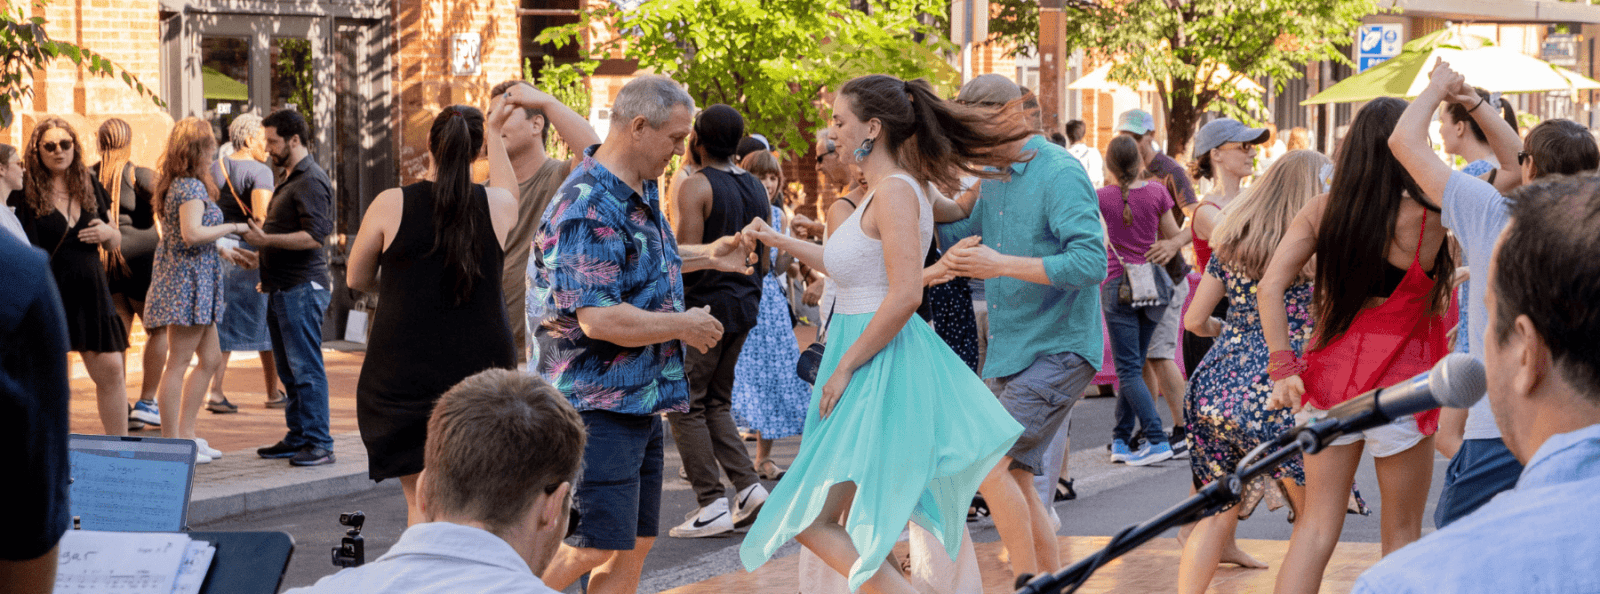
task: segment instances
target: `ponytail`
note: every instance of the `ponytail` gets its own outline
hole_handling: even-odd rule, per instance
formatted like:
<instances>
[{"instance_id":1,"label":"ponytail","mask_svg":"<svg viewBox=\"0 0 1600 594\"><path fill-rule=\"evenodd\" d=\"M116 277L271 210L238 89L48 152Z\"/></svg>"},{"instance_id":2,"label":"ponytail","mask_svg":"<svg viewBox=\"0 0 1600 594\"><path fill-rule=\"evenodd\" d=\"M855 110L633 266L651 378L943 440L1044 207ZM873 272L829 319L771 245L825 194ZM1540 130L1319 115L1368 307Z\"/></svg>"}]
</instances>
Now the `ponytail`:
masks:
<instances>
[{"instance_id":1,"label":"ponytail","mask_svg":"<svg viewBox=\"0 0 1600 594\"><path fill-rule=\"evenodd\" d=\"M997 109L959 105L940 99L925 79L906 81L887 75L870 75L850 80L840 88L840 93L849 97L854 116L863 121L878 119L884 128L880 143L913 177L937 186L954 186L964 174L987 179L1004 178L1011 163L1026 159L997 153L996 149L1035 134L1019 99Z\"/></svg>"},{"instance_id":2,"label":"ponytail","mask_svg":"<svg viewBox=\"0 0 1600 594\"><path fill-rule=\"evenodd\" d=\"M471 176L471 165L483 146L484 120L481 111L471 106L453 105L444 109L434 120L429 133L429 146L434 162L436 175L433 191L434 242L428 256L443 250L447 285L452 290L455 305L459 306L468 301L480 276L477 264L477 240L480 228L492 224L487 219L487 210L472 202L475 193Z\"/></svg>"},{"instance_id":3,"label":"ponytail","mask_svg":"<svg viewBox=\"0 0 1600 594\"><path fill-rule=\"evenodd\" d=\"M1118 186L1123 204L1123 221L1125 226L1131 226L1133 221L1131 206L1128 199L1130 191L1129 186L1137 181L1142 173L1143 164L1136 141L1131 137L1124 135L1118 135L1112 139L1108 147L1105 162Z\"/></svg>"}]
</instances>

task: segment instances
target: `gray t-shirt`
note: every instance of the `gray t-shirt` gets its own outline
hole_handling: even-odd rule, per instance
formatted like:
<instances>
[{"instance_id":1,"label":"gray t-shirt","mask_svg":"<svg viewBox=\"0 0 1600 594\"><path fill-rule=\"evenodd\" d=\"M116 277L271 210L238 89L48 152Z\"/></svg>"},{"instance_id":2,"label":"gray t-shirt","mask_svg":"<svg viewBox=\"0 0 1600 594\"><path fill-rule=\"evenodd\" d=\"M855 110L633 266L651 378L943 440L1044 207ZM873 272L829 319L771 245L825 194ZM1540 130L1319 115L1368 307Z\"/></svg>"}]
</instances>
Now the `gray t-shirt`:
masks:
<instances>
[{"instance_id":1,"label":"gray t-shirt","mask_svg":"<svg viewBox=\"0 0 1600 594\"><path fill-rule=\"evenodd\" d=\"M1467 327L1461 331L1470 338L1468 353L1481 360L1486 326L1488 319L1484 296L1488 289L1486 283L1494 246L1509 220L1507 201L1491 184L1461 171L1451 173L1442 198L1442 224L1455 234L1463 250L1471 278L1463 285L1464 293L1469 296L1466 306ZM1464 439L1494 439L1502 437L1489 407L1489 400L1485 397L1470 409L1465 429Z\"/></svg>"}]
</instances>

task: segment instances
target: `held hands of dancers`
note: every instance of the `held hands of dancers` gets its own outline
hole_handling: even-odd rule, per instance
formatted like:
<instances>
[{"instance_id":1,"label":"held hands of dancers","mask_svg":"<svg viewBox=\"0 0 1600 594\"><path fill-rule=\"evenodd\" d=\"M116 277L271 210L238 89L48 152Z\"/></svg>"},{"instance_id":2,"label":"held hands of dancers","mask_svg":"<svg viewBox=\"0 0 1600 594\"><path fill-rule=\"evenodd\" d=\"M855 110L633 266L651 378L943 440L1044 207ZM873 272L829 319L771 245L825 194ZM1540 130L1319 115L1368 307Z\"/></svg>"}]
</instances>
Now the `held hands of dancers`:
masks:
<instances>
[{"instance_id":1,"label":"held hands of dancers","mask_svg":"<svg viewBox=\"0 0 1600 594\"><path fill-rule=\"evenodd\" d=\"M1452 69L1448 62L1439 59L1430 73L1428 89L1436 91L1440 93L1439 97L1444 101L1461 105L1474 109L1481 103L1482 99L1471 86L1466 84L1464 76Z\"/></svg>"},{"instance_id":2,"label":"held hands of dancers","mask_svg":"<svg viewBox=\"0 0 1600 594\"><path fill-rule=\"evenodd\" d=\"M923 276L924 286L932 286L946 283L959 276L972 276L972 275L959 273L951 255L959 249L965 249L980 245L981 238L977 236L970 236L963 239L947 250L936 263L924 269Z\"/></svg>"},{"instance_id":3,"label":"held hands of dancers","mask_svg":"<svg viewBox=\"0 0 1600 594\"><path fill-rule=\"evenodd\" d=\"M989 279L1003 275L1007 257L981 243L981 236L969 236L950 248L939 261L947 266L954 275L980 279Z\"/></svg>"},{"instance_id":4,"label":"held hands of dancers","mask_svg":"<svg viewBox=\"0 0 1600 594\"><path fill-rule=\"evenodd\" d=\"M1306 369L1306 364L1291 351L1282 350L1270 353L1269 358L1268 373L1273 383L1273 391L1266 404L1267 409L1280 409L1289 408L1294 413L1298 413L1303 405L1302 397L1305 391L1305 385L1300 376Z\"/></svg>"}]
</instances>

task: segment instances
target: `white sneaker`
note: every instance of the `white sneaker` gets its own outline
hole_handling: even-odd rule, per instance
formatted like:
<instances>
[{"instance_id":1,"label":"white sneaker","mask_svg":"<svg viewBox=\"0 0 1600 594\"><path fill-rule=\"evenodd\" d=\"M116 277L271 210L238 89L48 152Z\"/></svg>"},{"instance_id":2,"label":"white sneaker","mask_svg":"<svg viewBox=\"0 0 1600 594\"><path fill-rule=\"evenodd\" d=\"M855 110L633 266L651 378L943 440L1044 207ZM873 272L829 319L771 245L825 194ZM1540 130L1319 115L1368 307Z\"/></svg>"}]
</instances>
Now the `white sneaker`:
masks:
<instances>
[{"instance_id":1,"label":"white sneaker","mask_svg":"<svg viewBox=\"0 0 1600 594\"><path fill-rule=\"evenodd\" d=\"M718 535L732 532L734 528L734 522L728 507L728 502L726 498L722 498L709 505L687 515L685 522L671 529L669 535L676 538L698 538Z\"/></svg>"},{"instance_id":2,"label":"white sneaker","mask_svg":"<svg viewBox=\"0 0 1600 594\"><path fill-rule=\"evenodd\" d=\"M739 525L753 519L770 494L758 481L738 493L734 502L734 507L732 519L735 525Z\"/></svg>"},{"instance_id":3,"label":"white sneaker","mask_svg":"<svg viewBox=\"0 0 1600 594\"><path fill-rule=\"evenodd\" d=\"M197 446L197 451L212 459L219 459L223 456L223 452L210 447L207 441L203 438L195 438L194 440Z\"/></svg>"},{"instance_id":4,"label":"white sneaker","mask_svg":"<svg viewBox=\"0 0 1600 594\"><path fill-rule=\"evenodd\" d=\"M196 455L196 464L207 464L213 461L213 458L207 455L203 452L197 450Z\"/></svg>"}]
</instances>

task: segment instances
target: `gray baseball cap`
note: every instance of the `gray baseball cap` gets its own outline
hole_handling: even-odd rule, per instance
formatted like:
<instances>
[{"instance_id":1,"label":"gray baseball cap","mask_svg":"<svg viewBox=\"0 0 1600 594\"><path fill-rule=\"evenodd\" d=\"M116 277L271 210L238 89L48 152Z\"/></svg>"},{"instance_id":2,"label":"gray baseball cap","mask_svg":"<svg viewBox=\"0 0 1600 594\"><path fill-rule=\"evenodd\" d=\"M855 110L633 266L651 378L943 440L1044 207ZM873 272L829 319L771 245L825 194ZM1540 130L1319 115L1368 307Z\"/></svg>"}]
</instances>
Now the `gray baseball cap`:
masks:
<instances>
[{"instance_id":1,"label":"gray baseball cap","mask_svg":"<svg viewBox=\"0 0 1600 594\"><path fill-rule=\"evenodd\" d=\"M1195 136L1193 154L1197 157L1219 147L1227 142L1240 142L1246 144L1259 144L1268 141L1270 134L1265 128L1250 128L1238 121L1230 118L1222 118L1212 121L1203 126Z\"/></svg>"}]
</instances>

